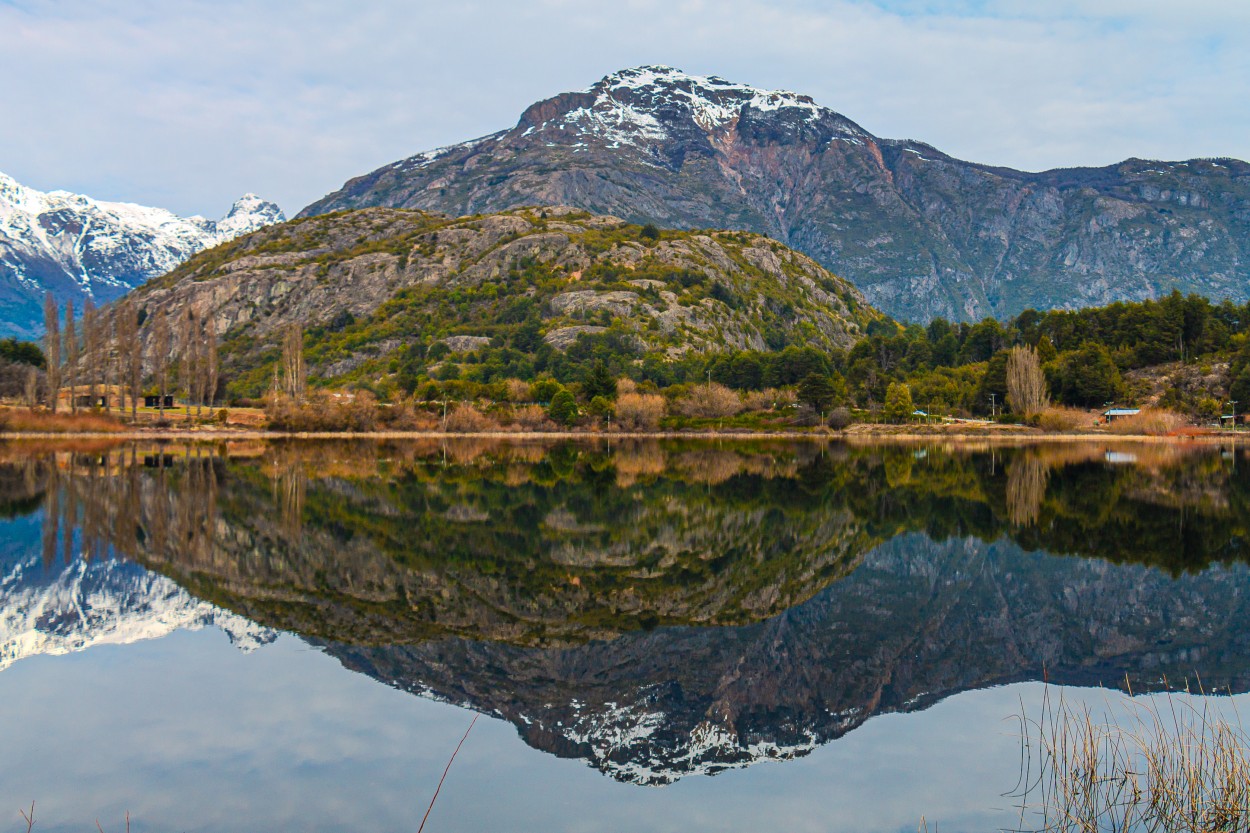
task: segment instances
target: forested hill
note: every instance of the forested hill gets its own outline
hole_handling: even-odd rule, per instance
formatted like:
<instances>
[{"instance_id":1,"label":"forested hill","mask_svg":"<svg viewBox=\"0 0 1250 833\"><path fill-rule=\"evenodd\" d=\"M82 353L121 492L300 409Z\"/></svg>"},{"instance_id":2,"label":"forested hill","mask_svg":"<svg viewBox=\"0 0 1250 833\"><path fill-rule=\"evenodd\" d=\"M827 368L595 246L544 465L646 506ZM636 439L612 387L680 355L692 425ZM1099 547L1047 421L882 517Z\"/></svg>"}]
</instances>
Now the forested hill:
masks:
<instances>
[{"instance_id":1,"label":"forested hill","mask_svg":"<svg viewBox=\"0 0 1250 833\"><path fill-rule=\"evenodd\" d=\"M745 350L766 354L801 348L827 355L849 348L874 326L894 331L898 326L867 304L855 288L809 259L766 237L744 232L662 230L568 208L548 207L458 218L416 211L373 209L318 216L271 227L198 256L134 293L150 355L156 319L211 321L222 338L221 355L229 392L241 396L259 396L270 384L282 339L292 325L302 325L309 376L319 383L363 384L387 395L412 391L423 380L531 378L543 373L574 381L589 361L606 363L615 374L639 374L662 385L703 369L705 356ZM179 353L178 326L174 326L171 356Z\"/></svg>"}]
</instances>

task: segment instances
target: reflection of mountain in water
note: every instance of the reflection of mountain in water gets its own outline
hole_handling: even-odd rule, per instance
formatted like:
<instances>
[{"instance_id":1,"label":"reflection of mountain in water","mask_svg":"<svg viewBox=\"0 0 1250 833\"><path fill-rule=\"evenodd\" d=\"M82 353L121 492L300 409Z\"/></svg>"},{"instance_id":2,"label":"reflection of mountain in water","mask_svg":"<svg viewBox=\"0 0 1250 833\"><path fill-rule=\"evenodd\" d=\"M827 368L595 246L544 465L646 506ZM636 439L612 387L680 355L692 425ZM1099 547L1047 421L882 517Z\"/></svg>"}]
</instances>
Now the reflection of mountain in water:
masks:
<instances>
[{"instance_id":1,"label":"reflection of mountain in water","mask_svg":"<svg viewBox=\"0 0 1250 833\"><path fill-rule=\"evenodd\" d=\"M1246 567L1215 568L1174 581L1156 570L1026 553L1008 542L988 544L970 538L937 543L921 535L906 535L871 551L856 571L807 602L765 622L741 627L663 629L570 648L534 649L459 639L377 649L329 643L324 648L350 668L409 691L429 694L513 721L528 744L560 756L584 758L617 779L662 784L692 773L709 773L761 760L794 757L847 732L877 713L920 709L959 691L1044 676L1057 683L1122 685L1127 672L1136 691L1201 675L1206 687L1250 690L1250 618Z\"/></svg>"},{"instance_id":2,"label":"reflection of mountain in water","mask_svg":"<svg viewBox=\"0 0 1250 833\"><path fill-rule=\"evenodd\" d=\"M294 630L376 680L504 716L538 749L587 759L616 778L651 783L807 752L883 711L918 709L961 690L1023 679L1119 685L1127 673L1139 689L1201 671L1204 684L1241 691L1250 687L1244 546L1250 482L1216 452L1140 451L1136 467L1106 465L1104 447L1071 447L983 453L806 446L450 446L413 444L264 447L254 457L225 458L202 447L150 455L125 451L50 458L16 476L0 467L0 506L18 515L42 491L44 529L30 538L50 565L72 529L85 552L115 551L162 574L116 562L92 582L110 585L116 615L81 619L84 634L141 621L163 624L161 598L194 620L190 593L266 627ZM58 592L45 609L68 610L91 589ZM35 592L25 573L4 589L6 604ZM1098 560L1030 554L1023 549L1103 556ZM82 575L110 563L90 559Z\"/></svg>"}]
</instances>

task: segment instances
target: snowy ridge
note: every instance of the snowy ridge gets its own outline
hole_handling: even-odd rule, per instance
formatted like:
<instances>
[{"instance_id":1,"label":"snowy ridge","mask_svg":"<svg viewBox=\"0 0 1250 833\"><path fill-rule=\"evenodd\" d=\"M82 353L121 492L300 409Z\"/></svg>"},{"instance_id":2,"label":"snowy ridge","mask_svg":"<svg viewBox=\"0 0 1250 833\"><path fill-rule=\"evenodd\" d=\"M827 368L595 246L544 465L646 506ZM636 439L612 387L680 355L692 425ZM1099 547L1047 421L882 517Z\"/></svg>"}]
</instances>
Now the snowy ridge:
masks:
<instances>
[{"instance_id":1,"label":"snowy ridge","mask_svg":"<svg viewBox=\"0 0 1250 833\"><path fill-rule=\"evenodd\" d=\"M7 283L38 304L44 291L52 291L58 302L91 298L100 304L112 300L142 282L173 269L194 254L286 218L277 206L249 193L235 202L223 219L215 221L196 216L182 218L165 209L127 203L102 201L65 191L42 192L25 186L0 172L0 290ZM0 320L0 335L9 330L30 334L40 328L27 308L24 320Z\"/></svg>"},{"instance_id":2,"label":"snowy ridge","mask_svg":"<svg viewBox=\"0 0 1250 833\"><path fill-rule=\"evenodd\" d=\"M526 127L522 132L503 131L469 141L429 150L392 164L388 169L397 172L423 167L454 152L471 150L486 144L545 133L561 140L547 144L568 144L569 136L599 139L610 149L672 139L674 130L692 127L710 135L734 125L748 112L792 115L811 125L830 117L831 139L836 138L861 144L869 134L828 108L816 104L809 96L782 90L766 90L725 80L717 76L694 75L675 68L660 65L635 67L610 74L574 96L592 101ZM584 149L587 145L574 142L574 150Z\"/></svg>"},{"instance_id":3,"label":"snowy ridge","mask_svg":"<svg viewBox=\"0 0 1250 833\"><path fill-rule=\"evenodd\" d=\"M106 644L119 645L163 637L179 629L197 630L209 626L221 628L239 649L247 652L276 639L276 632L193 597L170 579L131 563L113 559L91 562L78 560L56 572L46 572L35 556L12 565L0 579L0 671L25 658L42 655L63 655Z\"/></svg>"}]
</instances>

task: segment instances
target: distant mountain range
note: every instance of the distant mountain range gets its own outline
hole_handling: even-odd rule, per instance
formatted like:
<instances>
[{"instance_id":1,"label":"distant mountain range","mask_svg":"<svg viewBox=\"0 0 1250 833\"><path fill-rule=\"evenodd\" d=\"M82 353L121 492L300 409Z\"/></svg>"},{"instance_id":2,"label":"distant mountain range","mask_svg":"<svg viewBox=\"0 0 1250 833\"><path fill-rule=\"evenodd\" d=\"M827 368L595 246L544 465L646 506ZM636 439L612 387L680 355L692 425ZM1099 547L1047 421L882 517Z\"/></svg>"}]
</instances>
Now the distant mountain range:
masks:
<instances>
[{"instance_id":1,"label":"distant mountain range","mask_svg":"<svg viewBox=\"0 0 1250 833\"><path fill-rule=\"evenodd\" d=\"M164 274L194 254L244 234L286 219L279 207L252 194L239 198L222 220L212 221L197 216L182 218L166 210L125 203L106 202L63 191L45 193L26 187L0 172L0 336L35 337L43 330L42 304L45 293L50 291L61 305L72 299L78 309L88 297L99 306L119 297L151 277Z\"/></svg>"},{"instance_id":2,"label":"distant mountain range","mask_svg":"<svg viewBox=\"0 0 1250 833\"><path fill-rule=\"evenodd\" d=\"M532 205L562 204L667 227L744 229L766 234L810 256L859 287L873 304L896 317L923 322L938 315L964 320L1013 315L1025 308L1070 308L1160 296L1175 288L1216 298L1250 298L1250 164L1230 159L1159 162L1131 159L1115 165L1030 173L957 160L920 141L881 139L805 95L764 90L660 66L629 69L607 76L587 90L561 94L528 107L510 130L410 157L357 178L302 211L306 215L370 206L417 208L460 215Z\"/></svg>"}]
</instances>

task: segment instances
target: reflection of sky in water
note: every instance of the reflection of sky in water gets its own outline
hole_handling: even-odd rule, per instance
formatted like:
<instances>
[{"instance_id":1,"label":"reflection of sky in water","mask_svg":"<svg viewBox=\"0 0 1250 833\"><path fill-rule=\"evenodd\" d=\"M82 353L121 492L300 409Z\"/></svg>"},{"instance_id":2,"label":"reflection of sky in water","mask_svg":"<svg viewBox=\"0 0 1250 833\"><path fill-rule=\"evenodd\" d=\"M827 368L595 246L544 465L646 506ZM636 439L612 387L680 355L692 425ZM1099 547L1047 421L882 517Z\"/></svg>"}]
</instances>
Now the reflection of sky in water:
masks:
<instances>
[{"instance_id":1,"label":"reflection of sky in water","mask_svg":"<svg viewBox=\"0 0 1250 833\"><path fill-rule=\"evenodd\" d=\"M0 758L0 818L17 819L17 808L35 800L39 830L83 830L99 817L106 830L117 827L128 808L136 830L414 830L450 751L469 722L467 711L402 693L355 674L289 636L250 655L234 650L220 632L209 630L121 647L106 646L66 657L25 659L0 675L0 747L11 752ZM883 716L803 759L688 779L661 789L614 782L576 760L563 760L525 746L509 723L480 720L453 768L427 830L750 830L913 831L921 815L945 830L993 829L1012 823L1011 801L999 795L1013 786L1019 754L1011 715L1040 696L1040 684L1023 684L961 694L920 713Z\"/></svg>"}]
</instances>

